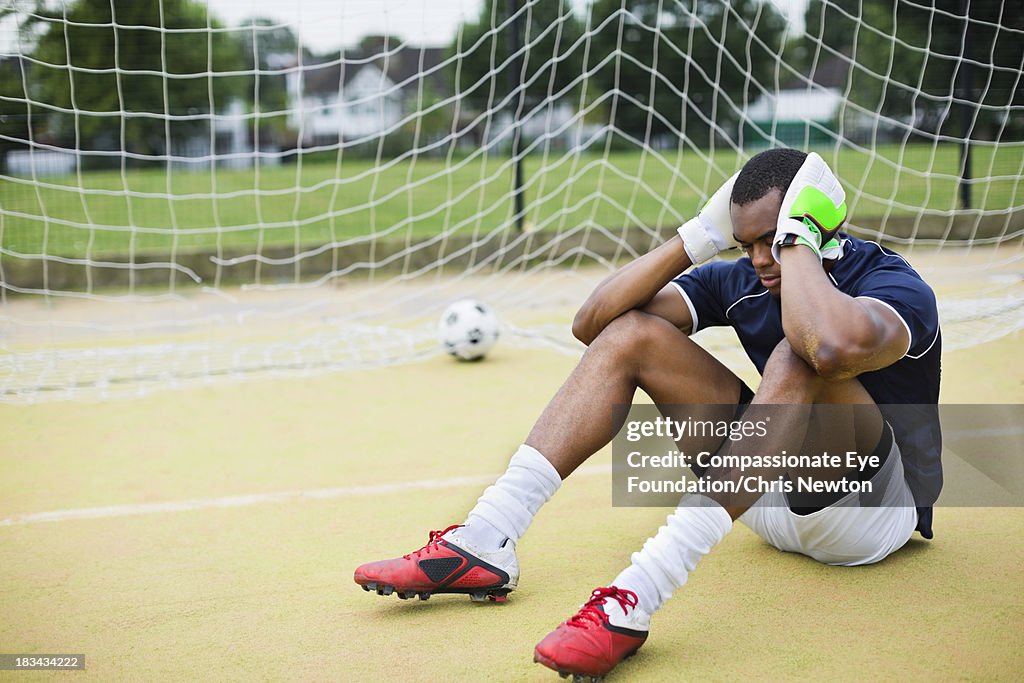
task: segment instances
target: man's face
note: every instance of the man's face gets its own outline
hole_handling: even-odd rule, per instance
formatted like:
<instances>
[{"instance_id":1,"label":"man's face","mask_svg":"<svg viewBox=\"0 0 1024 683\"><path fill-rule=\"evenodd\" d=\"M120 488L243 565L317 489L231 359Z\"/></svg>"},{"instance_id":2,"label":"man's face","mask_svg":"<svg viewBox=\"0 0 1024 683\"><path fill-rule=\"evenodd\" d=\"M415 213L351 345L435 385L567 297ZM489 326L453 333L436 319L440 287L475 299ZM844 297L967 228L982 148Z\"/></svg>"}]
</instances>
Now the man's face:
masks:
<instances>
[{"instance_id":1,"label":"man's face","mask_svg":"<svg viewBox=\"0 0 1024 683\"><path fill-rule=\"evenodd\" d=\"M777 190L771 190L767 195L746 205L730 204L730 210L733 226L733 236L745 253L749 257L762 284L773 297L781 296L781 273L780 266L774 259L771 253L772 241L775 235L778 216L781 209L783 194Z\"/></svg>"}]
</instances>

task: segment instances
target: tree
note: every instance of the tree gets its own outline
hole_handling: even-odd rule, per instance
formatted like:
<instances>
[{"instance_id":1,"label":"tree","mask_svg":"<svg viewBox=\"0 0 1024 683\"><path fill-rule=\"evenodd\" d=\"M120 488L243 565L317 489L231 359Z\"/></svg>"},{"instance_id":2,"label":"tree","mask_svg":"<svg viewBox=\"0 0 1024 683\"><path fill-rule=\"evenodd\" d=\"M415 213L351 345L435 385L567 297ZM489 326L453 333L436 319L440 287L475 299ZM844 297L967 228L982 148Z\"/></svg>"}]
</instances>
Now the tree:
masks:
<instances>
[{"instance_id":1,"label":"tree","mask_svg":"<svg viewBox=\"0 0 1024 683\"><path fill-rule=\"evenodd\" d=\"M1001 128L1003 139L1024 139L1024 118L1019 113L1024 105L1024 91L1021 87L1020 69L1024 59L1024 43L1018 39L1024 27L1024 13L1010 11L1000 0L972 0L966 4L971 25L968 33L961 0L936 0L930 5L888 0L811 0L806 13L807 34L805 41L807 51L819 51L821 60L831 53L820 46L848 55L857 66L852 70L849 98L860 106L914 126L921 133L959 135L961 116L968 116L976 138L993 137ZM957 91L965 85L963 68L969 68L972 83L964 94ZM954 96L970 101L967 107L953 103ZM972 63L969 67L963 60L965 53Z\"/></svg>"},{"instance_id":2,"label":"tree","mask_svg":"<svg viewBox=\"0 0 1024 683\"><path fill-rule=\"evenodd\" d=\"M460 40L457 36L449 51L451 57L461 50L460 68L456 69L456 61L452 59L448 74L451 83L464 97L465 102L482 110L493 108L512 92L511 83L518 82L521 74L525 88L523 95L528 107L568 88L581 76L583 45L579 40L582 35L582 26L567 0L517 1L514 6L519 8L518 22L521 63L512 58L512 29L506 10L514 0L485 0L479 19L474 23L463 25ZM518 105L514 98L510 106Z\"/></svg>"},{"instance_id":3,"label":"tree","mask_svg":"<svg viewBox=\"0 0 1024 683\"><path fill-rule=\"evenodd\" d=\"M263 17L251 17L240 22L241 28L248 29L241 32L241 42L245 60L249 65L254 63L253 56L254 52L259 58L259 63L265 67L270 63L272 57L276 55L286 55L296 58L299 48L299 40L290 26L281 26L278 21Z\"/></svg>"},{"instance_id":4,"label":"tree","mask_svg":"<svg viewBox=\"0 0 1024 683\"><path fill-rule=\"evenodd\" d=\"M754 101L760 94L753 84L772 83L785 31L785 20L770 3L759 0L662 2L651 0L598 0L593 7L589 25L596 28L611 18L592 38L589 62L592 66L611 56L592 78L599 92L621 92L614 106L614 124L627 134L642 137L680 131L697 144L707 144L719 128L727 132L740 120L742 101Z\"/></svg>"},{"instance_id":5,"label":"tree","mask_svg":"<svg viewBox=\"0 0 1024 683\"><path fill-rule=\"evenodd\" d=\"M24 101L26 96L22 71L26 66L21 57L0 59L0 171L6 171L6 156L9 151L22 147L30 137L30 119L28 107Z\"/></svg>"},{"instance_id":6,"label":"tree","mask_svg":"<svg viewBox=\"0 0 1024 683\"><path fill-rule=\"evenodd\" d=\"M11 56L0 57L0 171L6 171L6 159L9 151L26 148L29 140L45 137L46 127L45 111L29 106L30 90L28 86L33 65L19 53ZM39 31L40 21L35 15L36 6L34 0L13 0L4 7L0 7L0 21L14 27L17 34L16 47L31 43Z\"/></svg>"},{"instance_id":7,"label":"tree","mask_svg":"<svg viewBox=\"0 0 1024 683\"><path fill-rule=\"evenodd\" d=\"M411 145L418 133L419 139L419 144L436 141L451 132L452 127L453 107L449 104L443 104L445 99L441 93L437 92L429 80L423 79L419 95L408 107L406 113L416 114L402 127L402 133ZM444 149L435 149L434 154L439 155L443 153Z\"/></svg>"},{"instance_id":8,"label":"tree","mask_svg":"<svg viewBox=\"0 0 1024 683\"><path fill-rule=\"evenodd\" d=\"M267 18L253 17L241 22L243 30L240 34L241 53L246 69L254 72L253 76L246 79L244 85L246 100L257 114L259 119L258 128L260 145L271 142L283 145L286 137L292 138L287 143L295 144L293 135L288 135L288 117L286 113L289 103L287 88L287 78L280 69L297 64L300 56L300 47L298 38L290 27L277 25L275 21Z\"/></svg>"},{"instance_id":9,"label":"tree","mask_svg":"<svg viewBox=\"0 0 1024 683\"><path fill-rule=\"evenodd\" d=\"M357 50L365 54L369 54L378 55L399 49L403 42L401 38L392 34L387 35L375 34L371 34L363 37L357 42Z\"/></svg>"},{"instance_id":10,"label":"tree","mask_svg":"<svg viewBox=\"0 0 1024 683\"><path fill-rule=\"evenodd\" d=\"M32 99L58 108L75 110L78 114L54 113L51 131L70 142L77 127L82 148L119 148L122 134L126 151L147 155L165 154L174 138L208 134L208 115L223 110L232 99L246 97L246 77L221 73L244 70L245 64L237 38L232 33L207 31L222 26L207 14L207 7L192 0L164 0L160 3L129 0L78 0L64 12L48 10L41 2L38 12L52 12L45 31L40 37L32 57L52 65L32 69ZM179 32L161 29L189 29Z\"/></svg>"}]
</instances>

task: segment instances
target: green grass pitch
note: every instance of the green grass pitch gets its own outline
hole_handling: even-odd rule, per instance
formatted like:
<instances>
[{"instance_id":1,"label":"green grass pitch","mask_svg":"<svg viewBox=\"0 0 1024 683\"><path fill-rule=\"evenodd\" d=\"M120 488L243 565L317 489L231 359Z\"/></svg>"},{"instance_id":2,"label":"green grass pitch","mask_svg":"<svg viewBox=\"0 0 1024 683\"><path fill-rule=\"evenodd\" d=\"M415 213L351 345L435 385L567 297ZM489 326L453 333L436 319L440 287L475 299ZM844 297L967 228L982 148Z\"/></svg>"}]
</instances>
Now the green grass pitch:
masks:
<instances>
[{"instance_id":1,"label":"green grass pitch","mask_svg":"<svg viewBox=\"0 0 1024 683\"><path fill-rule=\"evenodd\" d=\"M0 178L0 246L17 253L99 258L124 256L137 252L215 251L219 248L301 247L373 236L403 239L436 234L444 230L461 235L486 233L506 223L512 215L511 172L507 157L477 155L449 160L438 156L378 162L341 157L340 163L320 161L260 169L200 171L127 169L41 179L37 187L25 179ZM606 155L535 154L525 159L527 221L534 229L556 230L594 223L612 229L635 225L675 226L695 211L701 198L724 178L708 168L708 159L724 172L734 171L739 161L733 149L712 154L616 152ZM921 209L944 213L957 208L960 153L956 145L911 144L904 147L882 146L873 154L861 149L820 150L848 187L851 212L855 219L918 215ZM977 208L1000 210L1021 204L1024 155L1020 147L977 147L973 150L974 200Z\"/></svg>"}]
</instances>

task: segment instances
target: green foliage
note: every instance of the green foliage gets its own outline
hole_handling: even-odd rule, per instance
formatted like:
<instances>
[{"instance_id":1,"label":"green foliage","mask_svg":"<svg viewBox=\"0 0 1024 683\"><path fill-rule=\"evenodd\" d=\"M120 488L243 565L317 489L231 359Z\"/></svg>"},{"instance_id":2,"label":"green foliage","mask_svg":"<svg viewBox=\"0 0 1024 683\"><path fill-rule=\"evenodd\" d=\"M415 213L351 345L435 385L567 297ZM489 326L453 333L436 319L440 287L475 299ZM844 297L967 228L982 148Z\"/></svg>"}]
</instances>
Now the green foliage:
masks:
<instances>
[{"instance_id":1,"label":"green foliage","mask_svg":"<svg viewBox=\"0 0 1024 683\"><path fill-rule=\"evenodd\" d=\"M662 2L647 0L596 0L585 25L572 12L568 1L534 3L520 21L525 27L521 44L528 45L523 68L527 105L563 89L577 103L580 84L570 87L584 72L592 69L596 72L585 81L583 96L587 104L601 100L600 110L623 132L638 137L683 131L695 144L706 144L718 130L733 130L740 116L731 103L757 98L751 84L770 80L774 72L775 55L781 48L786 22L770 3L759 0ZM485 2L478 22L465 26L459 46L463 53L462 70L454 80L468 103L480 109L491 108L509 93L511 25L504 23L506 2ZM585 30L594 31L584 63L584 43L576 43ZM607 94L618 93L612 101Z\"/></svg>"},{"instance_id":2,"label":"green foliage","mask_svg":"<svg viewBox=\"0 0 1024 683\"><path fill-rule=\"evenodd\" d=\"M524 95L526 107L569 88L580 75L584 45L579 40L582 35L582 26L567 0L546 0L531 3L521 0L517 3L521 9L518 21L520 36L521 62L512 59L512 31L506 10L512 0L485 0L478 21L464 25L459 39L451 46L449 57L461 51L462 57L459 70L452 64L448 73L449 80L467 104L482 110L493 108L511 93L510 81L518 81L521 73L525 89ZM513 100L510 106L516 106L517 101ZM571 89L566 95L572 97Z\"/></svg>"},{"instance_id":3,"label":"green foliage","mask_svg":"<svg viewBox=\"0 0 1024 683\"><path fill-rule=\"evenodd\" d=\"M278 147L295 146L294 133L289 130L287 112L289 105L286 76L280 72L283 59L290 57L297 62L300 48L298 38L290 27L277 25L276 21L266 18L255 17L242 21L243 30L239 34L240 49L245 69L253 71L253 75L244 80L244 96L259 119L260 144L275 143Z\"/></svg>"},{"instance_id":4,"label":"green foliage","mask_svg":"<svg viewBox=\"0 0 1024 683\"><path fill-rule=\"evenodd\" d=\"M884 0L811 0L805 16L807 34L803 45L809 58L822 61L837 53L854 62L848 95L852 101L864 108L913 125L920 132L960 136L961 116L967 115L973 139L1024 140L1024 116L1011 113L1024 107L1024 91L1020 83L1020 69L1024 59L1024 42L1019 39L1024 26L1024 12L1011 10L999 0L973 0L969 3L970 31L966 33L961 0L935 0L931 3L896 2ZM968 68L972 83L961 93L965 53L975 63ZM952 102L954 96L970 103L966 108Z\"/></svg>"},{"instance_id":5,"label":"green foliage","mask_svg":"<svg viewBox=\"0 0 1024 683\"><path fill-rule=\"evenodd\" d=\"M18 146L18 143L8 139L25 140L29 138L29 112L27 104L23 101L26 97L20 59L0 60L0 137L0 149L0 172L4 169L3 162L7 151Z\"/></svg>"},{"instance_id":6,"label":"green foliage","mask_svg":"<svg viewBox=\"0 0 1024 683\"><path fill-rule=\"evenodd\" d=\"M192 0L164 0L160 3L131 0L78 0L48 22L32 56L47 64L32 71L32 98L55 108L74 110L79 114L55 112L50 119L49 136L73 144L77 128L82 149L121 148L136 154L154 155L168 152L168 140L208 132L208 121L203 115L223 110L233 98L245 98L248 78L241 75L225 76L221 74L246 69L236 34L204 30L222 26L207 15L207 7ZM197 29L193 31L167 32L160 29ZM168 117L193 117L168 121Z\"/></svg>"},{"instance_id":7,"label":"green foliage","mask_svg":"<svg viewBox=\"0 0 1024 683\"><path fill-rule=\"evenodd\" d=\"M734 129L739 116L732 103L752 101L760 95L753 83L771 83L785 28L784 18L769 3L758 0L736 0L729 3L705 0L666 3L655 0L626 0L623 14L621 0L598 0L593 7L590 23L592 29L606 24L593 36L589 63L603 64L591 80L599 92L619 91L626 94L614 103L614 125L636 137L681 131L698 146L708 143L718 129L728 132Z\"/></svg>"},{"instance_id":8,"label":"green foliage","mask_svg":"<svg viewBox=\"0 0 1024 683\"><path fill-rule=\"evenodd\" d=\"M418 98L410 101L410 108L414 107L417 111L418 115L403 126L402 131L410 137L410 148L417 147L427 142L436 140L451 132L453 117L453 107L443 103L445 98L436 91L429 80L422 80ZM438 152L443 154L443 149Z\"/></svg>"},{"instance_id":9,"label":"green foliage","mask_svg":"<svg viewBox=\"0 0 1024 683\"><path fill-rule=\"evenodd\" d=\"M29 140L39 126L32 123L39 120L38 109L34 120L27 100L29 95L26 85L30 81L31 63L18 55L0 58L0 172L6 171L6 152L22 147L21 141ZM0 7L0 21L17 32L16 46L21 47L24 41L28 41L38 23L33 13L36 9L34 3L28 0L10 0L4 7ZM8 39L14 39L14 35L9 35Z\"/></svg>"}]
</instances>

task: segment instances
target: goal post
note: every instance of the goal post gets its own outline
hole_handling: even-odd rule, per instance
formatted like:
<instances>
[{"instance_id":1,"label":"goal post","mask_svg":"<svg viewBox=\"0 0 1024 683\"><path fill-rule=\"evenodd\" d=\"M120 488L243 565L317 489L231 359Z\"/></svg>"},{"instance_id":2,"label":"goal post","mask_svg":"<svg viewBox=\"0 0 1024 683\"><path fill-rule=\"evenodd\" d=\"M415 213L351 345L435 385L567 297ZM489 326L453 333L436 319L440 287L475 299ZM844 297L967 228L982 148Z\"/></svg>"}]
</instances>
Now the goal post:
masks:
<instances>
[{"instance_id":1,"label":"goal post","mask_svg":"<svg viewBox=\"0 0 1024 683\"><path fill-rule=\"evenodd\" d=\"M951 348L975 345L1024 328L1020 265L1024 252L1024 19L996 0L918 3L907 0L739 0L482 0L469 16L446 16L434 3L412 1L344 44L322 45L325 26L339 36L366 19L362 4L295 2L286 16L230 17L217 1L16 0L0 11L0 400L21 401L140 392L181 383L309 373L408 361L436 354L435 318L451 300L472 296L489 302L507 327L501 341L580 352L560 320L603 273L665 240L746 158L773 145L819 151L847 188L851 234L891 244L935 277L947 339Z\"/></svg>"}]
</instances>

